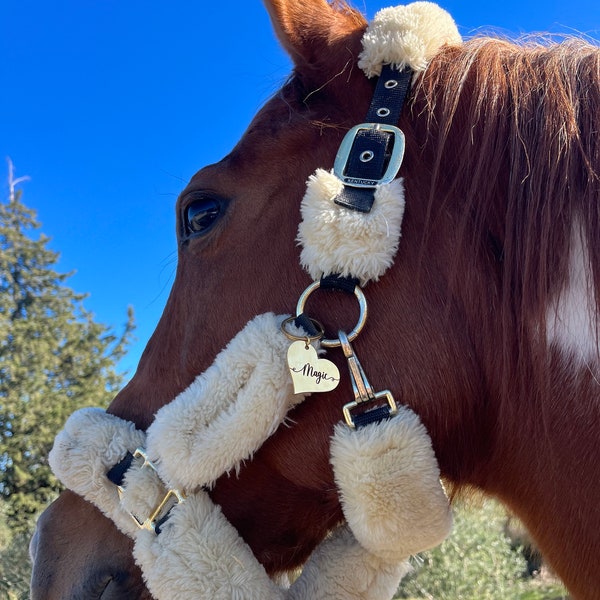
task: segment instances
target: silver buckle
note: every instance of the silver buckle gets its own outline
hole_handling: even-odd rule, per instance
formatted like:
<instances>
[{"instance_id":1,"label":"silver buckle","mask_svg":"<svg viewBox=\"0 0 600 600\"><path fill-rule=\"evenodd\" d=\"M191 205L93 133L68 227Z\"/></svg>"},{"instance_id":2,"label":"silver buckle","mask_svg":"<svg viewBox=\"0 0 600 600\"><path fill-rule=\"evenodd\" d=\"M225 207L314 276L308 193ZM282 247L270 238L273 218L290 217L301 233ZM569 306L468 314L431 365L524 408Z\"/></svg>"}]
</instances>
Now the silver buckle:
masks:
<instances>
[{"instance_id":1,"label":"silver buckle","mask_svg":"<svg viewBox=\"0 0 600 600\"><path fill-rule=\"evenodd\" d=\"M334 174L346 185L359 188L374 188L378 185L390 183L396 176L399 170L403 160L405 145L405 138L403 132L397 127L391 125L375 123L362 123L351 128L347 133L342 141L335 159L334 166ZM370 129L382 131L393 134L394 138L394 142L390 159L385 172L380 179L367 179L352 177L345 175L348 159L355 139L359 131L370 130Z\"/></svg>"},{"instance_id":2,"label":"silver buckle","mask_svg":"<svg viewBox=\"0 0 600 600\"><path fill-rule=\"evenodd\" d=\"M142 520L131 511L127 511L139 528L151 531L155 531L156 527L161 519L165 517L174 506L185 501L185 495L177 489L170 489L165 486L166 491L164 496L152 510L150 515L146 519ZM156 475L159 480L158 474L155 466L149 459L146 453L143 449L139 448L133 453L134 458L141 462L140 468L150 468ZM126 489L122 486L116 486L120 498Z\"/></svg>"}]
</instances>

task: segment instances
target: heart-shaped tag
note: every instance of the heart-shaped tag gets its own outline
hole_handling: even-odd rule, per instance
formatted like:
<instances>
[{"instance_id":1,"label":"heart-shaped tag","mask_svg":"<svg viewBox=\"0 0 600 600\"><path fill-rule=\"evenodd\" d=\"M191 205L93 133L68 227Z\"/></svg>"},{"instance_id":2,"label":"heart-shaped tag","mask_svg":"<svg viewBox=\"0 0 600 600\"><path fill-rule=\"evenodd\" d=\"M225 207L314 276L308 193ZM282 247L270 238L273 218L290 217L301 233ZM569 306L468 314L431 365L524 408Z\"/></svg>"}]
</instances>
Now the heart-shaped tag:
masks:
<instances>
[{"instance_id":1,"label":"heart-shaped tag","mask_svg":"<svg viewBox=\"0 0 600 600\"><path fill-rule=\"evenodd\" d=\"M290 345L287 355L287 359L289 368L293 382L294 393L324 392L334 390L337 386L340 379L340 374L336 365L329 360L319 358L317 353L314 347L304 341L296 341Z\"/></svg>"}]
</instances>

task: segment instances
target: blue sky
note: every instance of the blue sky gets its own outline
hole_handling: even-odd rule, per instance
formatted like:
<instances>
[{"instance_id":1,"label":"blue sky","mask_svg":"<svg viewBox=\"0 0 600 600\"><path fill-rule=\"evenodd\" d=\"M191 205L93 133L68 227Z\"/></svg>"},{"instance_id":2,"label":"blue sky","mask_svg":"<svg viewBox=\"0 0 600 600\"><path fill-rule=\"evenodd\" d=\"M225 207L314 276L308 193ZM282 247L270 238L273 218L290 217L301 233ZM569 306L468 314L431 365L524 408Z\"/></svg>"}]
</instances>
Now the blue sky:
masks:
<instances>
[{"instance_id":1,"label":"blue sky","mask_svg":"<svg viewBox=\"0 0 600 600\"><path fill-rule=\"evenodd\" d=\"M126 306L133 305L136 314L137 340L120 366L133 373L140 355L161 314L173 280L176 263L174 202L190 177L203 165L220 160L240 137L254 113L287 76L291 65L273 37L267 14L259 0L208 1L203 0L0 0L0 159L11 156L18 175L31 177L22 187L24 203L37 210L43 232L52 238L51 247L61 253L60 271L76 271L68 283L77 291L91 294L85 305L102 322L119 330L126 319ZM507 35L543 31L581 33L600 40L600 4L598 0L477 2L450 0L440 3L454 16L463 36L492 31ZM370 17L390 1L353 1ZM1 198L8 196L5 163L0 161Z\"/></svg>"}]
</instances>

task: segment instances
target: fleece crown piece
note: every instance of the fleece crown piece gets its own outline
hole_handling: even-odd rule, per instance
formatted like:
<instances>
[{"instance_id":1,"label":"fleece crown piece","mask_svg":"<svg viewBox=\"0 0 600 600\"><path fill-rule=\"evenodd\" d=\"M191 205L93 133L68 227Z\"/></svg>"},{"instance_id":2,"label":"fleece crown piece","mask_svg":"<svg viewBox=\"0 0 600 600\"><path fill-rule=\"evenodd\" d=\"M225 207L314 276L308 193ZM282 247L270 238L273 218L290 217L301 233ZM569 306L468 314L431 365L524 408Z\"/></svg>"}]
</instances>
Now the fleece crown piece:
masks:
<instances>
[{"instance_id":1,"label":"fleece crown piece","mask_svg":"<svg viewBox=\"0 0 600 600\"><path fill-rule=\"evenodd\" d=\"M413 2L409 5L385 8L379 11L368 27L362 39L363 50L359 58L358 65L369 78L380 75L383 64L391 64L400 71L406 67L417 73L424 71L430 61L443 45L459 45L462 40L455 23L450 14L433 2Z\"/></svg>"}]
</instances>

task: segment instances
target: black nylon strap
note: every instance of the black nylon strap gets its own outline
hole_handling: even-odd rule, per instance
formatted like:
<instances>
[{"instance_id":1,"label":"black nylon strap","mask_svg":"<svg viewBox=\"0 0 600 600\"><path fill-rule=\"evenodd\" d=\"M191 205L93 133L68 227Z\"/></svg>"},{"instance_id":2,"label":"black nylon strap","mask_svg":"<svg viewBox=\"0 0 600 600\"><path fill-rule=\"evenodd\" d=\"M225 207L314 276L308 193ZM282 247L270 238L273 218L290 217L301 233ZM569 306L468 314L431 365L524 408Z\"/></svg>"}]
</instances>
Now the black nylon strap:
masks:
<instances>
[{"instance_id":1,"label":"black nylon strap","mask_svg":"<svg viewBox=\"0 0 600 600\"><path fill-rule=\"evenodd\" d=\"M171 514L172 510L169 510L162 518L157 521L154 530L156 535L159 535L162 531L162 527L168 520L171 516Z\"/></svg>"},{"instance_id":2,"label":"black nylon strap","mask_svg":"<svg viewBox=\"0 0 600 600\"><path fill-rule=\"evenodd\" d=\"M410 68L406 68L401 71L388 64L383 66L381 74L377 83L372 102L366 117L367 122L379 122L396 126L406 98L409 91L412 77L412 72ZM386 107L390 109L390 113L387 117L377 114L377 110L381 107ZM398 81L397 85L390 87L389 81Z\"/></svg>"},{"instance_id":3,"label":"black nylon strap","mask_svg":"<svg viewBox=\"0 0 600 600\"><path fill-rule=\"evenodd\" d=\"M298 327L303 329L307 335L311 336L315 336L319 334L315 326L308 316L304 313L299 314L294 320L294 324Z\"/></svg>"},{"instance_id":4,"label":"black nylon strap","mask_svg":"<svg viewBox=\"0 0 600 600\"><path fill-rule=\"evenodd\" d=\"M126 473L130 467L133 461L134 456L128 451L124 458L110 469L107 473L107 478L114 484L118 486L122 486L124 482L124 478Z\"/></svg>"},{"instance_id":5,"label":"black nylon strap","mask_svg":"<svg viewBox=\"0 0 600 600\"><path fill-rule=\"evenodd\" d=\"M353 294L357 285L358 285L359 281L358 279L349 277L343 277L337 274L329 275L321 278L320 283L320 289L342 291L349 294Z\"/></svg>"},{"instance_id":6,"label":"black nylon strap","mask_svg":"<svg viewBox=\"0 0 600 600\"><path fill-rule=\"evenodd\" d=\"M392 133L370 129L358 131L345 167L344 174L353 177L366 180L379 180L385 172L388 164L394 137ZM407 68L401 71L396 69L391 65L384 65L382 69L366 119L366 123L374 123L392 125L397 124L410 86L412 71ZM335 200L338 205L361 212L370 212L374 201L375 188L364 188L345 185L343 190ZM365 152L374 154L370 160L364 161Z\"/></svg>"},{"instance_id":7,"label":"black nylon strap","mask_svg":"<svg viewBox=\"0 0 600 600\"><path fill-rule=\"evenodd\" d=\"M376 408L375 408L356 415L353 420L354 424L357 429L364 426L390 418L390 414L391 410L389 406L381 406Z\"/></svg>"}]
</instances>

